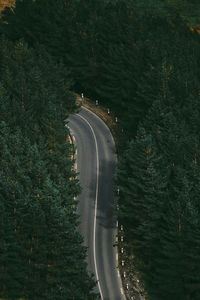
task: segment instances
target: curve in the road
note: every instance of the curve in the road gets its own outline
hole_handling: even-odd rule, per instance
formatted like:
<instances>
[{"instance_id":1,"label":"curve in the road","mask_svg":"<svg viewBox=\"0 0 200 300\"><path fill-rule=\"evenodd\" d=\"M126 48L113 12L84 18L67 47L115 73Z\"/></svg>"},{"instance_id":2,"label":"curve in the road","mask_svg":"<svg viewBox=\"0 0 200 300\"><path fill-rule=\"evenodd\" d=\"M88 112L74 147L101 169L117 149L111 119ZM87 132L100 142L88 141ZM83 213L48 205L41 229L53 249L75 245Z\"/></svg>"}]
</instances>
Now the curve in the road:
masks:
<instances>
[{"instance_id":1,"label":"curve in the road","mask_svg":"<svg viewBox=\"0 0 200 300\"><path fill-rule=\"evenodd\" d=\"M102 300L124 300L125 298L116 260L117 254L117 249L113 247L113 242L117 233L115 224L116 224L113 214L113 176L115 171L116 163L115 145L113 138L109 129L101 119L93 113L84 108L77 114L69 117L69 126L76 140L76 144L78 151L77 162L80 182L83 191L79 197L79 209L81 228L85 244L88 249L88 262L89 270L95 274L98 283L98 287Z\"/></svg>"}]
</instances>

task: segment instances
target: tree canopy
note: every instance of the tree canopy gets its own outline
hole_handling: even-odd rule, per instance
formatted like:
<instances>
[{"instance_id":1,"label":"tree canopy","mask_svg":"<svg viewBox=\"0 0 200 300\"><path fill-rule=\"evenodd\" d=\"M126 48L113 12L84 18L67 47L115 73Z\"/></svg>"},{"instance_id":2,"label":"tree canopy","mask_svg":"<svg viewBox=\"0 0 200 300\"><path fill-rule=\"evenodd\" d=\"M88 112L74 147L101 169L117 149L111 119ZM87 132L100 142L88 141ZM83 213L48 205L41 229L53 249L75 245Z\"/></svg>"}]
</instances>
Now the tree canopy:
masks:
<instances>
[{"instance_id":1,"label":"tree canopy","mask_svg":"<svg viewBox=\"0 0 200 300\"><path fill-rule=\"evenodd\" d=\"M73 199L79 190L70 158L72 148L65 141L66 132L63 126L64 117L75 109L75 101L72 91L81 92L110 108L119 118L119 130L123 129L126 139L120 150L116 183L120 187L119 208L119 220L124 224L126 244L130 266L134 255L134 266L137 270L149 300L200 300L200 254L199 157L200 93L199 88L200 40L197 28L200 22L200 6L197 0L140 1L136 0L71 0L47 1L17 0L14 9L7 9L2 14L0 28L1 35L0 48L0 94L2 173L0 212L1 236L1 296L10 299L16 299L20 297L48 299L72 299L94 299L92 292L94 283L86 273L85 252L81 245L81 238L77 231L76 203Z\"/></svg>"}]
</instances>

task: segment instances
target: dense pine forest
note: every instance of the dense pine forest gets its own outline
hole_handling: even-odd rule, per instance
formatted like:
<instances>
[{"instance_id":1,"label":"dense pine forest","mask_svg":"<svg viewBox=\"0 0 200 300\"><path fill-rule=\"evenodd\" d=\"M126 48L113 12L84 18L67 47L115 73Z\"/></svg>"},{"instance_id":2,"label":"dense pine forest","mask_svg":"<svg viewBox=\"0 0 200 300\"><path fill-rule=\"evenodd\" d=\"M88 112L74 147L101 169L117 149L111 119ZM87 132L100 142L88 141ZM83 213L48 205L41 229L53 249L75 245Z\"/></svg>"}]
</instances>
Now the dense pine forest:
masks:
<instances>
[{"instance_id":1,"label":"dense pine forest","mask_svg":"<svg viewBox=\"0 0 200 300\"><path fill-rule=\"evenodd\" d=\"M120 187L119 202L119 218L124 227L127 256L130 265L139 272L148 300L200 300L200 134L200 38L198 26L200 22L200 0L159 0L155 1L129 0L56 0L17 0L15 8L6 10L2 13L0 28L0 84L1 138L0 220L1 224L0 261L0 298L9 299L96 299L92 292L94 283L90 275L86 274L85 252L82 246L82 239L77 231L78 219L74 197L79 193L79 186L72 169L71 146L66 140L67 133L63 120L76 109L73 92L81 92L93 99L98 99L105 107L109 107L119 117L119 131L123 130L126 140L120 148L116 184ZM130 263L134 256L134 264Z\"/></svg>"},{"instance_id":2,"label":"dense pine forest","mask_svg":"<svg viewBox=\"0 0 200 300\"><path fill-rule=\"evenodd\" d=\"M43 47L34 48L30 46L23 40L14 41L2 35L0 41L0 157L1 161L0 176L0 298L4 300L33 299L38 300L97 299L92 290L95 284L91 276L87 274L86 257L86 250L82 245L83 240L78 231L77 203L75 199L80 190L73 167L72 155L74 151L67 138L69 133L64 126L66 117L76 109L75 98L70 89L72 82L68 69L60 62L56 62Z\"/></svg>"}]
</instances>

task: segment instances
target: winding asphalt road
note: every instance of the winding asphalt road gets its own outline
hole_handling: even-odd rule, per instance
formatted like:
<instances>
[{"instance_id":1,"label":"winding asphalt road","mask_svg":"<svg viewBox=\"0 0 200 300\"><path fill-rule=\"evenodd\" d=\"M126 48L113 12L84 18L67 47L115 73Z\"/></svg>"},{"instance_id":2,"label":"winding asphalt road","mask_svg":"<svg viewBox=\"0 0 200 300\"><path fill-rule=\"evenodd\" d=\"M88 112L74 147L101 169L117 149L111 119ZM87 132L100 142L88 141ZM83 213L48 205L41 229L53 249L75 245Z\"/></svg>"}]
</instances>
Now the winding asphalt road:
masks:
<instances>
[{"instance_id":1,"label":"winding asphalt road","mask_svg":"<svg viewBox=\"0 0 200 300\"><path fill-rule=\"evenodd\" d=\"M118 269L117 250L113 245L115 241L116 233L116 221L113 215L113 175L115 171L116 163L115 144L109 129L102 120L93 113L83 107L79 113L69 117L69 126L72 133L75 138L77 151L77 165L82 192L79 198L79 210L81 225L81 231L83 235L85 245L88 249L88 269L95 275L98 285L98 290L102 300L126 300L122 288L121 280Z\"/></svg>"}]
</instances>

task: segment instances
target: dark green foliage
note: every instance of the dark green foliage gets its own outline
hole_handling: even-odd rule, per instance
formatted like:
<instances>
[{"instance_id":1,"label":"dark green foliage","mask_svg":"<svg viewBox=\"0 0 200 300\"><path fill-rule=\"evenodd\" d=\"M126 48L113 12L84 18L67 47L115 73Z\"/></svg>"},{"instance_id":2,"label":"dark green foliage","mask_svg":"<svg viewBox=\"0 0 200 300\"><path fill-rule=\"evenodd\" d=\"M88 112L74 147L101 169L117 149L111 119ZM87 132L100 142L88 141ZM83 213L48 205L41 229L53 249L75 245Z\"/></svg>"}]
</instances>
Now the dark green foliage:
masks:
<instances>
[{"instance_id":1,"label":"dark green foliage","mask_svg":"<svg viewBox=\"0 0 200 300\"><path fill-rule=\"evenodd\" d=\"M72 147L66 139L68 132L64 126L64 118L76 108L74 95L69 91L71 83L68 73L62 64L56 64L48 54L41 48L31 49L23 42L12 43L2 38L0 42L1 59L0 64L0 109L1 113L0 132L0 158L1 162L0 179L0 229L1 233L0 242L0 298L7 299L44 299L48 300L77 299L96 299L92 291L95 285L93 280L86 270L86 250L82 245L82 238L78 232L77 202L75 199L80 190L73 168L73 163L71 159L73 151Z\"/></svg>"},{"instance_id":2,"label":"dark green foliage","mask_svg":"<svg viewBox=\"0 0 200 300\"><path fill-rule=\"evenodd\" d=\"M77 189L71 190L71 185L77 183L71 182L69 176L73 176L70 170L69 158L63 159L62 166L57 173L57 180L55 180L52 166L57 167L51 164L53 154L48 150L41 151L37 145L31 145L29 139L23 137L20 130L14 131L6 127L2 122L1 135L1 180L0 184L2 209L3 213L1 219L4 226L2 230L3 235L1 235L3 251L2 250L1 294L2 298L6 296L10 299L21 296L26 296L30 299L64 299L71 295L76 299L84 299L89 296L89 290L93 287L93 283L86 273L85 254L81 245L82 240L76 229L78 220L76 214L76 205L74 198L78 190ZM63 151L57 151L56 156L64 156L68 149L63 148ZM65 177L65 185L61 178ZM76 285L78 281L78 290Z\"/></svg>"},{"instance_id":3,"label":"dark green foliage","mask_svg":"<svg viewBox=\"0 0 200 300\"><path fill-rule=\"evenodd\" d=\"M38 54L39 49L35 51L28 49L26 44L25 46L23 42L18 42L13 49L13 44L1 39L1 71L2 93L4 93L8 100L4 104L2 113L15 124L20 125L21 128L34 138L38 135L38 131L45 135L48 133L49 135L59 137L59 132L63 132L64 129L61 130L62 123L59 121L66 119L66 111L69 111L75 108L74 99L73 95L68 90L70 86L71 82L68 78L68 74L64 67L60 64L56 66L46 52L42 51Z\"/></svg>"},{"instance_id":4,"label":"dark green foliage","mask_svg":"<svg viewBox=\"0 0 200 300\"><path fill-rule=\"evenodd\" d=\"M199 173L197 165L200 162L188 153L190 140L179 136L175 143L180 146L178 154L171 136L178 137L177 132L170 132L171 137L169 141L171 147L166 148L162 144L162 151L155 145L161 141L155 141L151 135L146 135L144 129L140 129L135 141L131 143L128 150L125 155L118 172L118 183L120 187L120 218L124 225L129 248L129 254L136 256L136 267L140 272L150 299L198 299L200 295L199 282L199 244L200 238L199 234L200 226L199 222L200 208L198 199L199 183ZM184 147L178 143L184 140ZM167 130L164 135L167 139ZM181 126L176 124L177 127Z\"/></svg>"},{"instance_id":5,"label":"dark green foliage","mask_svg":"<svg viewBox=\"0 0 200 300\"><path fill-rule=\"evenodd\" d=\"M188 83L184 90L184 85L179 79L184 79L188 74L180 74L182 68L177 63L171 66L173 71L167 72L168 68L165 62L162 73L161 83L160 91L152 106L146 119L139 128L136 139L130 143L129 147L120 165L118 173L118 182L121 191L120 202L121 212L120 217L126 228L130 254L135 253L137 266L140 272L150 299L186 299L196 299L200 298L199 279L199 243L200 239L199 232L200 228L199 219L200 215L198 195L199 187L199 137L198 126L199 122L198 87L199 77L195 68L191 69L191 61L188 62L182 61L184 65L188 67L188 72L192 72L193 78L188 78ZM175 84L174 73L177 79ZM195 110L191 108L195 106Z\"/></svg>"},{"instance_id":6,"label":"dark green foliage","mask_svg":"<svg viewBox=\"0 0 200 300\"><path fill-rule=\"evenodd\" d=\"M16 1L16 7L14 11L9 10L4 13L1 25L1 31L12 40L22 38L31 45L35 47L42 45L58 61L62 60L69 68L74 80L73 88L77 91L85 91L87 95L97 98L107 106L111 106L120 117L122 126L129 132L136 132L138 122L143 119L158 93L161 84L159 75L164 61L169 52L173 55L173 49L180 46L177 40L177 32L181 32L183 44L188 36L188 30L181 17L171 8L171 14L155 14L155 10L147 9L146 17L141 13L145 10L132 1L83 1L48 1Z\"/></svg>"},{"instance_id":7,"label":"dark green foliage","mask_svg":"<svg viewBox=\"0 0 200 300\"><path fill-rule=\"evenodd\" d=\"M154 50L149 58L150 70L145 72L146 82L143 77L138 81L135 99L145 105L150 98L150 110L139 126L137 137L129 144L128 150L123 154L118 173L118 184L121 190L119 206L120 210L120 218L125 228L129 254L135 256L135 265L140 272L141 279L144 283L149 299L155 300L182 299L199 299L200 295L199 267L200 263L199 250L200 233L199 189L199 105L199 40L189 32L182 30L180 26L173 32L166 31L159 37L160 47L157 43L156 37L150 41L150 46L159 47L160 54ZM158 29L153 28L153 35ZM157 17L153 20L158 21Z\"/></svg>"},{"instance_id":8,"label":"dark green foliage","mask_svg":"<svg viewBox=\"0 0 200 300\"><path fill-rule=\"evenodd\" d=\"M14 241L8 251L0 259L6 275L1 279L3 295L12 299L21 296L22 287L21 278L29 278L24 288L24 295L31 298L33 289L38 292L33 299L66 299L73 289L74 299L91 299L87 294L92 284L89 278L85 275L84 252L78 249L81 242L76 232L77 218L74 214L76 205L72 197L78 192L77 182L72 177L70 160L63 157L64 153L70 154L70 147L63 144L64 130L62 121L75 107L73 95L69 92L70 88L98 100L113 111L119 118L120 125L124 130L128 143L120 149L128 148L121 155L118 171L118 182L121 191L119 203L120 212L119 216L124 225L129 256L134 255L136 264L150 300L200 300L200 229L199 182L200 146L199 132L200 124L199 86L200 51L199 36L191 30L191 25L199 23L199 12L200 6L198 1L161 0L155 1L120 0L38 1L16 0L16 9L4 11L2 18L0 28L5 37L17 43L13 44L2 39L0 50L0 96L1 116L8 131L15 127L21 128L13 133L17 138L16 145L22 134L26 136L24 148L28 154L21 159L22 154L20 150L15 161L8 160L12 146L4 148L4 155L10 163L8 170L23 165L18 174L12 171L9 176L11 185L4 190L4 197L10 194L8 203L2 200L0 211L2 230L6 232L6 236L2 233L1 249L7 249L10 241ZM15 241L15 229L18 211L23 211L22 224L17 232L25 237L20 244ZM37 226L27 228L27 235L20 233L20 229L29 220L37 220ZM5 266L4 260L16 261L16 257L21 257L16 264ZM44 243L39 255L35 237ZM69 243L68 238L75 241L71 248L64 247ZM10 278L10 269L14 279L6 284L6 278ZM22 267L20 274L16 272L19 263ZM14 180L12 176L19 178L14 189ZM38 275L41 280L45 289L37 281ZM7 222L14 215L16 221ZM67 260L72 257L72 266ZM23 260L27 260L31 263L26 265ZM71 280L67 285L69 272ZM79 265L80 278L78 274L77 265ZM15 201L21 197L23 202ZM18 151L22 147L19 141ZM61 228L67 232L64 236ZM60 258L63 263L60 270ZM35 191L29 195L30 189ZM39 263L46 260L46 264Z\"/></svg>"}]
</instances>

